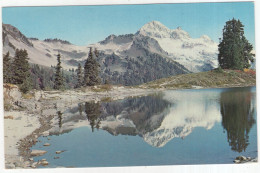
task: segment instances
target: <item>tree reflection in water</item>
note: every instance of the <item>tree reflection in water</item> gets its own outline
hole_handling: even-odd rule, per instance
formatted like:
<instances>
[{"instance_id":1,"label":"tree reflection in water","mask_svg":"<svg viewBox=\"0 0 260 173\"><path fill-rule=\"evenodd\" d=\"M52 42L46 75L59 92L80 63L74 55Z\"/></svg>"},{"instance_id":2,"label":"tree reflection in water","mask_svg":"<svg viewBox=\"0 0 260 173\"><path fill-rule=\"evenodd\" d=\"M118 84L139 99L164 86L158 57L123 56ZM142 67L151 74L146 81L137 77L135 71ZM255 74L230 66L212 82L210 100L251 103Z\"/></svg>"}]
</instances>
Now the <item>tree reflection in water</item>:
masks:
<instances>
[{"instance_id":1,"label":"tree reflection in water","mask_svg":"<svg viewBox=\"0 0 260 173\"><path fill-rule=\"evenodd\" d=\"M78 105L78 109L80 116L82 116L83 108L83 107L82 103L79 103Z\"/></svg>"},{"instance_id":2,"label":"tree reflection in water","mask_svg":"<svg viewBox=\"0 0 260 173\"><path fill-rule=\"evenodd\" d=\"M85 105L85 112L87 116L87 118L90 123L92 130L92 132L94 132L94 128L99 129L101 120L100 117L101 112L100 109L100 103L96 103L93 101L89 102L86 102Z\"/></svg>"},{"instance_id":3,"label":"tree reflection in water","mask_svg":"<svg viewBox=\"0 0 260 173\"><path fill-rule=\"evenodd\" d=\"M59 128L63 127L62 126L62 115L61 111L59 111L57 112L58 116L58 120Z\"/></svg>"},{"instance_id":4,"label":"tree reflection in water","mask_svg":"<svg viewBox=\"0 0 260 173\"><path fill-rule=\"evenodd\" d=\"M254 109L251 102L252 102L252 95L250 91L249 93L250 88L248 88L248 90L243 89L243 90L238 89L234 89L226 91L227 92L222 92L220 98L220 103L222 119L222 124L223 128L227 131L227 138L232 150L239 152L245 151L247 147L249 144L249 138L248 133L249 135L250 130L255 122L254 115Z\"/></svg>"},{"instance_id":5,"label":"tree reflection in water","mask_svg":"<svg viewBox=\"0 0 260 173\"><path fill-rule=\"evenodd\" d=\"M172 104L170 102L163 100L162 92L158 94L151 95L149 96L141 97L127 98L127 99L110 102L99 102L95 103L94 101L85 103L85 112L93 132L95 128L100 129L101 120L105 120L106 118L110 116L123 118L132 121L134 124L136 129L141 133L145 133L152 130L157 128L162 122L163 118L166 114L162 113ZM135 135L137 134L131 129L127 128L121 127L116 129L116 133L119 134L123 133ZM151 121L152 117L158 117L156 122ZM80 104L78 107L79 111L82 110ZM106 130L110 130L106 128Z\"/></svg>"}]
</instances>

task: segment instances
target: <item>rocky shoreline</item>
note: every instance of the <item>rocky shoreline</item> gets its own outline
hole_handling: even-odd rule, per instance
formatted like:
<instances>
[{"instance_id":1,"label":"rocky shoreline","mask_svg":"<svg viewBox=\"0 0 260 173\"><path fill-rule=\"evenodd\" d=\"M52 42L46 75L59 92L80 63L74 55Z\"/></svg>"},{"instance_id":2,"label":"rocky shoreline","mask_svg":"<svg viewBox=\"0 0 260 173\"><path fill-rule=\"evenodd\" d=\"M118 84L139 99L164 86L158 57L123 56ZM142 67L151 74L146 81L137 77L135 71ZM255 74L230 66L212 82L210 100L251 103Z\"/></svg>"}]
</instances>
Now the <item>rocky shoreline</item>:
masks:
<instances>
[{"instance_id":1,"label":"rocky shoreline","mask_svg":"<svg viewBox=\"0 0 260 173\"><path fill-rule=\"evenodd\" d=\"M12 107L10 110L4 112L5 136L5 167L8 169L31 168L35 168L41 165L48 165L48 161L44 159L39 161L34 161L32 156L34 155L30 148L38 142L38 137L43 136L48 136L50 128L52 128L50 124L57 111L63 111L71 107L72 104L90 101L98 102L104 99L115 100L122 99L126 97L130 97L145 95L155 92L152 90L135 88L113 87L109 90L100 92L98 87L90 88L86 88L79 90L53 91L32 91L27 95L22 96L17 87L15 85L12 89L5 87L4 93L5 91L6 96L5 98ZM17 129L20 129L19 133L17 133ZM24 119L23 123L20 122Z\"/></svg>"}]
</instances>

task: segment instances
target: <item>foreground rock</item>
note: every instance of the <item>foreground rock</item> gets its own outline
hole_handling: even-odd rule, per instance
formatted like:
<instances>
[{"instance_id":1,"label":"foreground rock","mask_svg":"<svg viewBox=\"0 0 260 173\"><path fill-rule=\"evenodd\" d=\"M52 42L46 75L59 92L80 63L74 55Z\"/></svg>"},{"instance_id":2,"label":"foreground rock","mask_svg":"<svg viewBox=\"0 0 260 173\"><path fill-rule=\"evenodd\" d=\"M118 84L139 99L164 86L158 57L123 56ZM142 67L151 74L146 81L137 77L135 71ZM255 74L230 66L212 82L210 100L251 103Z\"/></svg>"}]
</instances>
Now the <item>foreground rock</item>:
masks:
<instances>
[{"instance_id":1,"label":"foreground rock","mask_svg":"<svg viewBox=\"0 0 260 173\"><path fill-rule=\"evenodd\" d=\"M240 156L236 157L236 158L233 162L238 164L243 163L253 162L257 162L257 158L252 159L251 157Z\"/></svg>"},{"instance_id":2,"label":"foreground rock","mask_svg":"<svg viewBox=\"0 0 260 173\"><path fill-rule=\"evenodd\" d=\"M47 151L43 150L32 150L31 155L32 156L41 156L47 153Z\"/></svg>"}]
</instances>

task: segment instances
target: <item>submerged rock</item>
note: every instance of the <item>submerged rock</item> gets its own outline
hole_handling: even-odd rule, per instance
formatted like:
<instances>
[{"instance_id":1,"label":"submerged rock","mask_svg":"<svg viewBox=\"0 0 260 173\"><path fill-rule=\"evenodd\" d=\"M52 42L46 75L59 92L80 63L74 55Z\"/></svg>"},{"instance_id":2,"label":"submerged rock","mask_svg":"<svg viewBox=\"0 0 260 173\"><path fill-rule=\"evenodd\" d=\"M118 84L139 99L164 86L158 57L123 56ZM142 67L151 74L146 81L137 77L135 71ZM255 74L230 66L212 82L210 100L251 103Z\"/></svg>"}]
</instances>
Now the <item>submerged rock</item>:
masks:
<instances>
[{"instance_id":1,"label":"submerged rock","mask_svg":"<svg viewBox=\"0 0 260 173\"><path fill-rule=\"evenodd\" d=\"M47 153L47 151L43 150L32 150L31 155L32 156L39 156L43 155Z\"/></svg>"},{"instance_id":2,"label":"submerged rock","mask_svg":"<svg viewBox=\"0 0 260 173\"><path fill-rule=\"evenodd\" d=\"M50 146L50 144L48 143L46 143L42 146Z\"/></svg>"},{"instance_id":3,"label":"submerged rock","mask_svg":"<svg viewBox=\"0 0 260 173\"><path fill-rule=\"evenodd\" d=\"M56 151L56 154L59 154L65 151L63 150L61 151Z\"/></svg>"}]
</instances>

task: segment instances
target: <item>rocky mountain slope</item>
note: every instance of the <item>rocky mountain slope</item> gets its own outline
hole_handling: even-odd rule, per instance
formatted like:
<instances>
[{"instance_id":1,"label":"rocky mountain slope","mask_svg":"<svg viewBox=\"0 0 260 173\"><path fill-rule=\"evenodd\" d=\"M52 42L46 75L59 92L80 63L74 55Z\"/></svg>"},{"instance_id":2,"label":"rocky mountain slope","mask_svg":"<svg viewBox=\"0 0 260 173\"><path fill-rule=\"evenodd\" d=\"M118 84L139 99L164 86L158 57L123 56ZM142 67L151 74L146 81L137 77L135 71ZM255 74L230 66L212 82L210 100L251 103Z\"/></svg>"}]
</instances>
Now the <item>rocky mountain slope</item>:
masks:
<instances>
[{"instance_id":1,"label":"rocky mountain slope","mask_svg":"<svg viewBox=\"0 0 260 173\"><path fill-rule=\"evenodd\" d=\"M89 47L97 48L100 52L98 60L101 65L101 76L103 80L108 79L112 84L135 85L161 78L179 74L202 71L206 71L211 69L217 67L217 44L212 41L208 36L204 36L195 39L190 37L188 33L179 28L171 30L156 20L146 24L142 27L134 34L118 35L111 35L102 41L85 46L77 46L72 44L67 41L56 39L51 39L39 40L36 38L28 38L21 33L17 28L7 24L3 24L3 53L10 52L10 56L14 56L15 48L24 49L28 51L30 62L46 66L56 65L56 54L59 52L62 56L62 65L64 69L76 68L79 62L83 65L88 55Z\"/></svg>"}]
</instances>

